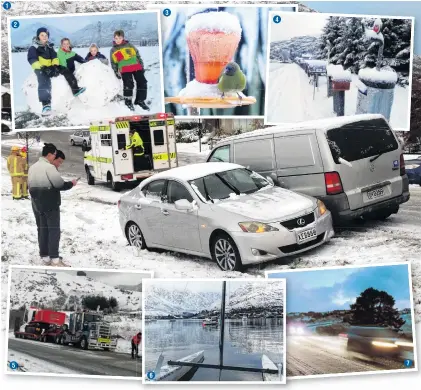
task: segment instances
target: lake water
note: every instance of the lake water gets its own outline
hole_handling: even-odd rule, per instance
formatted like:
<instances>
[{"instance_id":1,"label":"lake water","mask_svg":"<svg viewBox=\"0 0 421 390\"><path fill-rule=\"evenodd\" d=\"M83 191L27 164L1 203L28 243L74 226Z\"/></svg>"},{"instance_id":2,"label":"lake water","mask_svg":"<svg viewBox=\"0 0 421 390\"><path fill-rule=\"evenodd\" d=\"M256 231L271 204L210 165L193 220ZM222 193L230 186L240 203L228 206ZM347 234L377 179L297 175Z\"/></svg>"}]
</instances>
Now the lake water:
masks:
<instances>
[{"instance_id":1,"label":"lake water","mask_svg":"<svg viewBox=\"0 0 421 390\"><path fill-rule=\"evenodd\" d=\"M165 320L159 320L155 322L146 322L144 334L145 350L145 364L146 372L154 370L160 353L164 354L164 365L169 360L177 360L201 350L205 351L203 363L214 364L219 364L219 345L220 327L212 326L202 327L202 320L179 320L172 322ZM283 337L283 319L257 319L248 321L236 320L225 320L224 355L224 365L241 366L247 367L262 368L261 358L264 353L275 363L282 363L284 351ZM221 374L219 369L198 368L191 378L190 381L262 381L262 373L255 373L223 370Z\"/></svg>"}]
</instances>

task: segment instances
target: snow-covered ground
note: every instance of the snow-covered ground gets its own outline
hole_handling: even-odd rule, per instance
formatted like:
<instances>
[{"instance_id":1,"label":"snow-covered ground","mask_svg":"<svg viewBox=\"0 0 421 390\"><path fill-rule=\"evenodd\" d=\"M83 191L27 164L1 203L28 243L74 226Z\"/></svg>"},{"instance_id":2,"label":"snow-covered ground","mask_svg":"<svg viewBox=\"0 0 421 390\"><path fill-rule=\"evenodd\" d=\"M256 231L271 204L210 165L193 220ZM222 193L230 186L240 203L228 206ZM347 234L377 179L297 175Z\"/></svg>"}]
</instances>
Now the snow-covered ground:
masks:
<instances>
[{"instance_id":1,"label":"snow-covered ground","mask_svg":"<svg viewBox=\"0 0 421 390\"><path fill-rule=\"evenodd\" d=\"M79 372L73 371L61 366L52 364L20 352L16 352L10 349L8 351L8 356L7 369L8 373L13 372L19 373L23 371L18 370L14 370L10 368L10 362L15 362L27 372L32 372L38 374L80 374Z\"/></svg>"},{"instance_id":2,"label":"snow-covered ground","mask_svg":"<svg viewBox=\"0 0 421 390\"><path fill-rule=\"evenodd\" d=\"M327 77L319 77L319 86L315 93L313 101L313 84L309 84L309 78L301 67L294 63L283 64L271 62L269 66L269 75L267 83L268 86L266 95L267 105L265 117L268 123L291 123L337 116L333 111L333 99L327 97ZM399 86L396 86L390 121L391 127L396 130L409 130L409 106L410 89ZM345 115L354 115L357 107L358 86L358 75L352 74L351 90L345 92Z\"/></svg>"},{"instance_id":3,"label":"snow-covered ground","mask_svg":"<svg viewBox=\"0 0 421 390\"><path fill-rule=\"evenodd\" d=\"M201 155L206 156L210 153L209 145L207 144L203 144L202 142L201 148L201 152L200 150L198 141L190 143L177 143L177 152L192 154L197 154Z\"/></svg>"},{"instance_id":4,"label":"snow-covered ground","mask_svg":"<svg viewBox=\"0 0 421 390\"><path fill-rule=\"evenodd\" d=\"M6 146L10 146L10 147L14 146L18 146L22 147L25 146L25 141L24 139L20 139L13 137L2 137L1 144L1 145ZM44 143L43 139L42 141L41 139L39 143L34 140L29 140L29 147L32 151L33 150L41 151L43 147Z\"/></svg>"},{"instance_id":5,"label":"snow-covered ground","mask_svg":"<svg viewBox=\"0 0 421 390\"><path fill-rule=\"evenodd\" d=\"M116 78L110 66L106 66L98 61L92 61L85 64L76 64L76 70L75 74L79 81L79 85L87 88L86 92L77 98L73 99L69 88L63 76L52 79L52 86L53 95L52 108L55 114L46 118L38 117L41 111L41 105L38 101L37 86L36 78L26 59L27 52L12 53L13 92L12 96L14 103L16 128L61 128L77 126L88 126L90 121L103 120L107 118L134 114L124 105L124 101L114 99L116 92L122 95L123 88L122 81ZM136 105L136 113L140 114L161 112L164 110L163 103L163 90L161 86L159 55L159 47L155 46L137 47L145 64L145 76L148 81L148 96L146 101L151 111L145 111ZM75 48L74 50L84 58L88 52L88 48ZM35 115L18 120L29 108ZM100 51L108 57L111 47L105 47Z\"/></svg>"},{"instance_id":6,"label":"snow-covered ground","mask_svg":"<svg viewBox=\"0 0 421 390\"><path fill-rule=\"evenodd\" d=\"M419 229L421 224L421 186L410 185L411 197L410 201L402 206L398 214L390 217L387 221L368 223L357 228L341 231L328 243L314 250L292 257L248 268L245 273L235 272L223 272L210 260L181 254L139 251L129 246L119 226L117 202L120 195L97 186L92 187L81 181L76 188L62 193L62 208L61 221L62 225L61 254L72 267L89 268L106 268L154 271L154 277L176 278L264 277L264 271L303 267L320 267L357 264L384 263L406 261L412 261L412 270L415 302L419 321L421 317L421 269ZM11 183L7 176L4 159L2 165L2 173L5 179L2 183L2 236L3 242L2 265L2 285L7 286L7 268L8 264L42 265L37 255L38 249L35 220L29 201L13 201L11 197ZM5 311L7 288L2 288L2 306Z\"/></svg>"}]
</instances>

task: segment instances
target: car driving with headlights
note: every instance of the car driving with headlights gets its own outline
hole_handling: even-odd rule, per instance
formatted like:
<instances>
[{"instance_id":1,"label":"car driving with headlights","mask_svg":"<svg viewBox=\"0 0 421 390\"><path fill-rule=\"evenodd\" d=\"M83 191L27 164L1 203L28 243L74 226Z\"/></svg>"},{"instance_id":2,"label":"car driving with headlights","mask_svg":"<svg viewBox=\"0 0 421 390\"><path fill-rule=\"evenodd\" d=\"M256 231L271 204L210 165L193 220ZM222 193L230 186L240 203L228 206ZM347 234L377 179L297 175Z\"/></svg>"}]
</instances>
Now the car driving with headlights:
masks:
<instances>
[{"instance_id":1,"label":"car driving with headlights","mask_svg":"<svg viewBox=\"0 0 421 390\"><path fill-rule=\"evenodd\" d=\"M277 187L260 175L237 164L214 162L184 166L158 173L142 182L138 187L121 197L119 204L119 213L120 225L130 245L142 248L159 248L213 259L222 270L240 270L246 265L255 264L306 251L321 245L334 235L331 214L320 200L282 188Z\"/></svg>"},{"instance_id":2,"label":"car driving with headlights","mask_svg":"<svg viewBox=\"0 0 421 390\"><path fill-rule=\"evenodd\" d=\"M372 356L391 356L398 357L409 347L413 349L413 344L406 340L400 337L399 333L394 329L385 327L363 326L351 326L347 333L347 351L357 352Z\"/></svg>"}]
</instances>

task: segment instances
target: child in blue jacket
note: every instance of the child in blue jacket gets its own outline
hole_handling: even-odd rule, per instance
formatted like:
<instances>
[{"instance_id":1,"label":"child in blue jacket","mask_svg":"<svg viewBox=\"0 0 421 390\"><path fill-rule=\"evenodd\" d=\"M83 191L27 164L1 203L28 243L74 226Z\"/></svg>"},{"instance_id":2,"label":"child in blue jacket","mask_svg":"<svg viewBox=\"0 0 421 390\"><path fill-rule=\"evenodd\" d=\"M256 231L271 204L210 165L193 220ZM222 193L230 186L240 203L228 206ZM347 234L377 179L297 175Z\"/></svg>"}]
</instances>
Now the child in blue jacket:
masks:
<instances>
[{"instance_id":1,"label":"child in blue jacket","mask_svg":"<svg viewBox=\"0 0 421 390\"><path fill-rule=\"evenodd\" d=\"M101 53L100 54L99 49L97 45L93 43L93 44L90 45L89 49L89 53L86 55L85 60L86 61L90 61L96 59L100 60L103 63L108 66L109 63L107 58Z\"/></svg>"}]
</instances>

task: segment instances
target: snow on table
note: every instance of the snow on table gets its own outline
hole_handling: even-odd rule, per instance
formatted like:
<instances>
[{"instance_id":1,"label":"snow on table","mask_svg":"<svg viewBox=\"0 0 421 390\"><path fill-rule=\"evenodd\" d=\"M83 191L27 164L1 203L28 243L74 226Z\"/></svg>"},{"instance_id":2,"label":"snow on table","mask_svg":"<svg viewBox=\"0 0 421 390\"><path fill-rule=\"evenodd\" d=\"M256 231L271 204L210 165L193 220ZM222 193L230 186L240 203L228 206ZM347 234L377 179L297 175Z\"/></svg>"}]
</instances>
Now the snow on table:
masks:
<instances>
[{"instance_id":1,"label":"snow on table","mask_svg":"<svg viewBox=\"0 0 421 390\"><path fill-rule=\"evenodd\" d=\"M188 83L187 83L186 87L181 90L178 95L180 97L199 97L220 98L223 92L218 89L218 84L211 84L201 83L195 79L194 79ZM225 92L224 97L238 97L237 92ZM247 97L241 92L238 94L243 98Z\"/></svg>"},{"instance_id":2,"label":"snow on table","mask_svg":"<svg viewBox=\"0 0 421 390\"><path fill-rule=\"evenodd\" d=\"M8 361L13 361L17 362L19 366L25 368L27 372L39 374L75 374L80 375L80 373L45 361L41 360L20 352L16 352L9 348L8 353ZM12 372L24 374L20 371L16 370L12 370L8 364L7 369L8 373L12 373Z\"/></svg>"}]
</instances>

